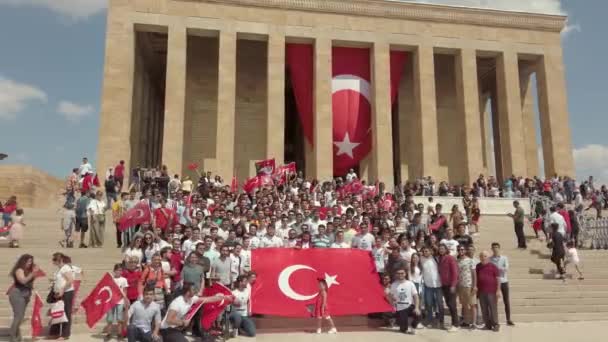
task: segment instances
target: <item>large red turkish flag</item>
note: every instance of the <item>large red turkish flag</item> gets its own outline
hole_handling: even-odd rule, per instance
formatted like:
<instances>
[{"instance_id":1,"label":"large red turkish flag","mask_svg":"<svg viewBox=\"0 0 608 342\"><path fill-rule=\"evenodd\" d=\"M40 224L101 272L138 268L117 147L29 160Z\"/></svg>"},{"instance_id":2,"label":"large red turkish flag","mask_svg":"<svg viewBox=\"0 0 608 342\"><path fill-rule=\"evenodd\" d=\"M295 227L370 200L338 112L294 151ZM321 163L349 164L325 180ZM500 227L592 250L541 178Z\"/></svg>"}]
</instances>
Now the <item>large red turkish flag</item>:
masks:
<instances>
[{"instance_id":1,"label":"large red turkish flag","mask_svg":"<svg viewBox=\"0 0 608 342\"><path fill-rule=\"evenodd\" d=\"M139 201L134 207L130 209L120 218L119 223L119 230L123 231L129 228L140 224L147 223L151 222L151 209L145 201Z\"/></svg>"},{"instance_id":2,"label":"large red turkish flag","mask_svg":"<svg viewBox=\"0 0 608 342\"><path fill-rule=\"evenodd\" d=\"M91 328L111 309L123 298L120 288L116 284L110 274L106 273L95 287L81 303L81 305L85 311L87 325Z\"/></svg>"},{"instance_id":3,"label":"large red turkish flag","mask_svg":"<svg viewBox=\"0 0 608 342\"><path fill-rule=\"evenodd\" d=\"M332 84L333 132L334 174L343 175L347 173L349 168L356 167L359 163L371 151L371 114L372 94L370 64L370 48L362 48L333 47L332 64Z\"/></svg>"},{"instance_id":4,"label":"large red turkish flag","mask_svg":"<svg viewBox=\"0 0 608 342\"><path fill-rule=\"evenodd\" d=\"M252 290L252 313L293 317L311 317L306 307L316 302L319 290L318 277L326 280L328 287L328 307L331 315L358 315L376 312L393 312L392 306L386 301L371 254L365 251L352 249L292 249L269 248L252 250L252 268L257 272L257 278Z\"/></svg>"}]
</instances>

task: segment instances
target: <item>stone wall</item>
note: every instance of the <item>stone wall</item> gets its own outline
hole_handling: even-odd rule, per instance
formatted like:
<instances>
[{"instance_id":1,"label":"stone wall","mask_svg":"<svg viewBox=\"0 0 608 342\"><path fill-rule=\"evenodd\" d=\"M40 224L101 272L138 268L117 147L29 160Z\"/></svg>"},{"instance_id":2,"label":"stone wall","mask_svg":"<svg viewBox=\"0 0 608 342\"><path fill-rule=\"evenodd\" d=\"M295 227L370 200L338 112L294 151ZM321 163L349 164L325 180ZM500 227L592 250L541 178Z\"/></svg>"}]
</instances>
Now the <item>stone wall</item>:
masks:
<instances>
[{"instance_id":1,"label":"stone wall","mask_svg":"<svg viewBox=\"0 0 608 342\"><path fill-rule=\"evenodd\" d=\"M64 181L48 174L32 166L22 165L4 165L0 167L0 201L5 202L7 198L13 195L17 196L18 206L28 208L49 208L58 205L60 197L64 187Z\"/></svg>"}]
</instances>

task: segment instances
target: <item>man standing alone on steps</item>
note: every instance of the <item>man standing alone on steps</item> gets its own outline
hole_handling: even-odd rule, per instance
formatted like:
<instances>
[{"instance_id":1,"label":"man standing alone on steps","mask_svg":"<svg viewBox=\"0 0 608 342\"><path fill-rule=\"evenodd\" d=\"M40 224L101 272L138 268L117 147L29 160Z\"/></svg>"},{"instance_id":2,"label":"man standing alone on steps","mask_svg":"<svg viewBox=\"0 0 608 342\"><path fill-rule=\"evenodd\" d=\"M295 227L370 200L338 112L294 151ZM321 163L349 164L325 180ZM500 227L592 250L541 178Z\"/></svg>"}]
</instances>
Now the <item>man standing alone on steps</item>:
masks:
<instances>
[{"instance_id":1,"label":"man standing alone on steps","mask_svg":"<svg viewBox=\"0 0 608 342\"><path fill-rule=\"evenodd\" d=\"M508 326L515 326L511 319L510 305L509 290L509 285L507 275L508 270L509 266L508 258L501 254L501 247L499 243L495 242L491 246L493 255L490 258L490 262L494 264L498 268L500 277L498 279L500 283L500 289L505 309L505 313Z\"/></svg>"},{"instance_id":2,"label":"man standing alone on steps","mask_svg":"<svg viewBox=\"0 0 608 342\"><path fill-rule=\"evenodd\" d=\"M515 212L511 214L509 212L508 216L512 218L514 223L514 228L518 243L518 248L525 249L527 248L523 229L524 229L525 214L518 201L513 201L513 205L515 208Z\"/></svg>"}]
</instances>

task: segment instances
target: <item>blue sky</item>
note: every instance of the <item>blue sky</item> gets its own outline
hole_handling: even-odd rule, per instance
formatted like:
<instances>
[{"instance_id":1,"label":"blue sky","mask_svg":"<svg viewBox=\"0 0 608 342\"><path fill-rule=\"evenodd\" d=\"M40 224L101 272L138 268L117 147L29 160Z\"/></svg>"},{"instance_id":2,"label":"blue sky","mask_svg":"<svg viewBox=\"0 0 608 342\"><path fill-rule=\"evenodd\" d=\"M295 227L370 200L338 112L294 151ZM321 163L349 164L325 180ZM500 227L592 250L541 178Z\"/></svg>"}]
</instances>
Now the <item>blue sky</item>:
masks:
<instances>
[{"instance_id":1,"label":"blue sky","mask_svg":"<svg viewBox=\"0 0 608 342\"><path fill-rule=\"evenodd\" d=\"M0 0L0 151L10 155L4 163L32 164L54 175L63 177L70 168L78 165L81 157L87 155L94 161L98 135L98 119L103 67L105 23L105 0ZM608 183L608 143L605 132L608 121L603 102L608 95L608 68L602 65L608 54L608 44L605 44L608 24L603 15L608 11L608 1L601 0L433 0L423 2L547 13L564 13L569 15L568 33L563 34L566 71L569 94L570 119L578 179L593 174Z\"/></svg>"}]
</instances>

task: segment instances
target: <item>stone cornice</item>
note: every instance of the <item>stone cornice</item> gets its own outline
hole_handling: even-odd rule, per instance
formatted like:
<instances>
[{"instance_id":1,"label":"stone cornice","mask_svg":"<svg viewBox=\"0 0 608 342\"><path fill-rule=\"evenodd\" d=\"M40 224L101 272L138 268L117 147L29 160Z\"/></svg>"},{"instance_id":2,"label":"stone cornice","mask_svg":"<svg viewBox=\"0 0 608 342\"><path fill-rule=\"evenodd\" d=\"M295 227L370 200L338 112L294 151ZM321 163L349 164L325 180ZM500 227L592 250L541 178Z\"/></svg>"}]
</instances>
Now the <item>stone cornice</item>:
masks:
<instances>
[{"instance_id":1,"label":"stone cornice","mask_svg":"<svg viewBox=\"0 0 608 342\"><path fill-rule=\"evenodd\" d=\"M434 5L382 0L177 0L182 1L216 3L230 5L245 6L327 13L412 20L500 27L559 32L564 28L566 16L503 11Z\"/></svg>"}]
</instances>

